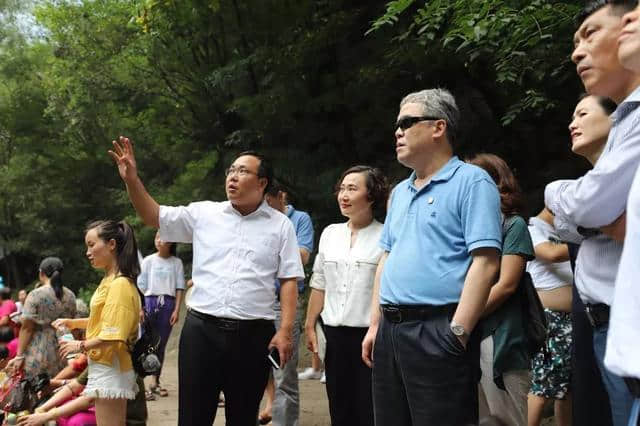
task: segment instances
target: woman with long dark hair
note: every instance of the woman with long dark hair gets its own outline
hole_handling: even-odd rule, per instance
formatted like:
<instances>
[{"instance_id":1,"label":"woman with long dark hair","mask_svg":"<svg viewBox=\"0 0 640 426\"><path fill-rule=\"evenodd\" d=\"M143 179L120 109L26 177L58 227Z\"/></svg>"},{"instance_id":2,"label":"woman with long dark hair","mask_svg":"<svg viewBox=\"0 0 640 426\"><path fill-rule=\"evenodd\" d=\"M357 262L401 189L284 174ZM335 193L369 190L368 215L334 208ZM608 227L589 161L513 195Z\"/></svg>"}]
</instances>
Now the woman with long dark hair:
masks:
<instances>
[{"instance_id":1,"label":"woman with long dark hair","mask_svg":"<svg viewBox=\"0 0 640 426\"><path fill-rule=\"evenodd\" d=\"M125 424L126 400L135 398L137 388L130 350L137 338L141 308L141 299L135 283L140 270L138 259L136 242L132 228L125 222L106 220L91 223L86 229L85 238L87 249L86 254L92 266L105 272L105 276L91 298L89 319L60 319L53 324L57 327L66 327L70 329L86 328L86 340L79 341L73 340L60 343L62 356L78 351L87 352L89 360L89 376L87 385L82 394L96 398L95 403L97 424L118 426Z\"/></svg>"},{"instance_id":2,"label":"woman with long dark hair","mask_svg":"<svg viewBox=\"0 0 640 426\"><path fill-rule=\"evenodd\" d=\"M371 371L361 358L361 344L370 324L371 302L376 269L383 252L379 245L383 225L374 218L374 213L378 208L385 210L388 188L386 179L379 170L368 166L354 166L345 171L336 185L336 195L341 214L349 221L327 226L322 233L310 283L311 291L305 326L308 348L316 354L318 346L315 328L318 317L322 316L326 341L325 370L331 422L335 426L367 426L373 424L373 412L371 386Z\"/></svg>"},{"instance_id":3,"label":"woman with long dark hair","mask_svg":"<svg viewBox=\"0 0 640 426\"><path fill-rule=\"evenodd\" d=\"M534 258L534 252L526 221L522 216L524 200L520 187L511 170L504 160L494 154L480 154L466 161L486 170L497 185L500 195L503 220L503 242L500 272L496 282L491 289L483 315L481 353L481 366L482 372L481 387L485 394L491 415L508 425L523 426L527 425L527 396L530 382L529 375L530 361L523 322L522 295L518 290L526 266L526 262Z\"/></svg>"},{"instance_id":4,"label":"woman with long dark hair","mask_svg":"<svg viewBox=\"0 0 640 426\"><path fill-rule=\"evenodd\" d=\"M52 322L61 317L74 317L76 312L75 295L71 290L63 286L63 263L58 257L46 257L39 266L39 280L42 285L31 292L26 298L21 317L21 328L19 336L17 355L9 364L10 368L24 369L25 376L30 379L41 373L46 373L53 378L66 364L58 355L58 345L55 330L52 326Z\"/></svg>"}]
</instances>

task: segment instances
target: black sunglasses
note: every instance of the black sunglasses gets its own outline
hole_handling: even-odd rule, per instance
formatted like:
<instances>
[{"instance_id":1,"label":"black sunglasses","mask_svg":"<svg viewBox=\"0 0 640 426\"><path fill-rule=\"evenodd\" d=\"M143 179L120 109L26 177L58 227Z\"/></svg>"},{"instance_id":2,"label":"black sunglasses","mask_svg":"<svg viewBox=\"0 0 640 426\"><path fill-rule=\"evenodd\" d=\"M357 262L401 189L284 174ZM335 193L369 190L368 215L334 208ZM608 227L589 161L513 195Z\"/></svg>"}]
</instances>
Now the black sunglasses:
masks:
<instances>
[{"instance_id":1,"label":"black sunglasses","mask_svg":"<svg viewBox=\"0 0 640 426\"><path fill-rule=\"evenodd\" d=\"M394 129L400 128L401 130L405 131L410 128L417 123L423 121L427 121L438 120L442 119L440 117L426 116L406 116L396 121Z\"/></svg>"}]
</instances>

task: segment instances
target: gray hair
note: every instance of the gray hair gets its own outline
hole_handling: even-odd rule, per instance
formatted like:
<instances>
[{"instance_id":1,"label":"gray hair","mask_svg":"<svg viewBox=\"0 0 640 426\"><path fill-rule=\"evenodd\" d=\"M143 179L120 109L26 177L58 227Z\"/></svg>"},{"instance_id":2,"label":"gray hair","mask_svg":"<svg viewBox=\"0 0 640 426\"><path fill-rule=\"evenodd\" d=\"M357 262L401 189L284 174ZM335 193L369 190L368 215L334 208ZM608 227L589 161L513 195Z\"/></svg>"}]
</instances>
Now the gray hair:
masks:
<instances>
[{"instance_id":1,"label":"gray hair","mask_svg":"<svg viewBox=\"0 0 640 426\"><path fill-rule=\"evenodd\" d=\"M401 108L408 103L422 104L424 110L424 114L440 117L445 120L447 125L446 131L448 142L454 148L457 141L459 127L460 113L454 97L448 90L440 88L434 89L428 89L406 95L402 100L399 107Z\"/></svg>"}]
</instances>

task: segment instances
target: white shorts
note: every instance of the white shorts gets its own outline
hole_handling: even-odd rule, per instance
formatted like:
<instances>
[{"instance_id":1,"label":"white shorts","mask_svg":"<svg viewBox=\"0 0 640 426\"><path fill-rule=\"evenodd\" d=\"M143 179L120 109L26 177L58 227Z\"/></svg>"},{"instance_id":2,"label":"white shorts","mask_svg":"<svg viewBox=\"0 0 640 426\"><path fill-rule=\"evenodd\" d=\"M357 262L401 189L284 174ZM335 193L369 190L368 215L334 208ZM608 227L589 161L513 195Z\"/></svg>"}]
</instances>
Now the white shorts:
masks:
<instances>
[{"instance_id":1,"label":"white shorts","mask_svg":"<svg viewBox=\"0 0 640 426\"><path fill-rule=\"evenodd\" d=\"M135 374L133 369L126 372L120 371L119 362L115 355L113 364L109 366L99 363L89 359L88 364L88 380L87 385L81 394L83 395L99 399L125 399L134 400L139 388L136 383Z\"/></svg>"}]
</instances>

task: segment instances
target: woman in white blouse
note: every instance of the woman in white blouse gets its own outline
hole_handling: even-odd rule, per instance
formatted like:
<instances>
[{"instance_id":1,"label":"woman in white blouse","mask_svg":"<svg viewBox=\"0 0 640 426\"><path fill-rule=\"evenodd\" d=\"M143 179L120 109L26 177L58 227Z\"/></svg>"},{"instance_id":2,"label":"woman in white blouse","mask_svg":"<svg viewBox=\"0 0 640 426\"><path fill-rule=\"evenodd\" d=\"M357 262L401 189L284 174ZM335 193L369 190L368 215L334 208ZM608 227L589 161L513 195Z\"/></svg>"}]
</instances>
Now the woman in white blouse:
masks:
<instances>
[{"instance_id":1,"label":"woman in white blouse","mask_svg":"<svg viewBox=\"0 0 640 426\"><path fill-rule=\"evenodd\" d=\"M361 359L361 343L369 327L371 299L376 269L383 250L378 246L383 225L374 218L374 211L385 209L388 190L386 179L378 169L366 166L354 166L343 173L335 188L341 214L349 219L347 222L328 225L322 233L310 283L311 291L305 325L307 348L317 354L317 342L315 327L318 317L322 317L327 342L325 360L326 383L332 426L368 426L373 425L373 413L371 393L371 371Z\"/></svg>"}]
</instances>

